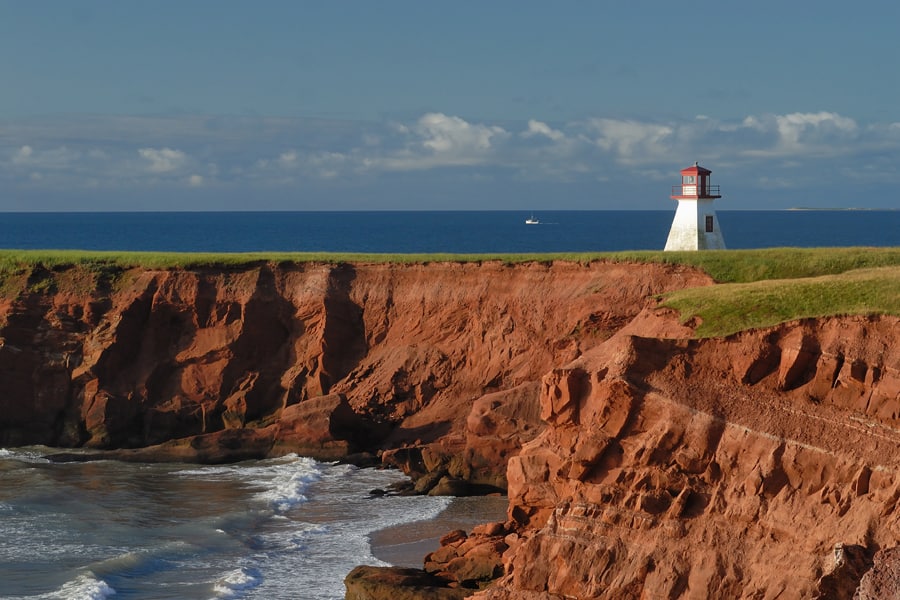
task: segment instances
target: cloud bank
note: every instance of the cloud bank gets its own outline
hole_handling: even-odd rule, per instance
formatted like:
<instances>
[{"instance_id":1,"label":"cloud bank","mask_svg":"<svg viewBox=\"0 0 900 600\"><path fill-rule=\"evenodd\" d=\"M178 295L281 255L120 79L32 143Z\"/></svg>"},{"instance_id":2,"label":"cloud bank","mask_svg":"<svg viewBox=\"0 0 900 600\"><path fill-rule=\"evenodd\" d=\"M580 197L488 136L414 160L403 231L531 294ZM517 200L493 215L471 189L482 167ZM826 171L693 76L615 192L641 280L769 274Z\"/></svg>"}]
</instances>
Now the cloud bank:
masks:
<instances>
[{"instance_id":1,"label":"cloud bank","mask_svg":"<svg viewBox=\"0 0 900 600\"><path fill-rule=\"evenodd\" d=\"M433 111L410 121L363 122L237 117L80 117L0 122L0 182L7 191L38 199L44 194L63 194L85 204L80 209L91 210L88 190L140 195L217 193L221 196L256 189L277 209L275 198L302 195L307 206L317 208L316 198L344 194L346 208L355 208L352 198L366 197L365 209L398 207L378 200L400 188L420 190L449 185L473 191L489 190L494 202L482 208L504 208L502 189L580 190L582 196L595 196L594 205L567 205L563 194L552 199L559 208L621 208L615 201L604 201L606 190L633 190L627 207L650 208L667 189L661 182L676 183L679 169L698 161L712 169L723 185L759 194L766 190L791 189L820 195L830 189L845 194L864 185L876 206L897 207L895 190L900 183L900 123L857 123L853 118L828 111L749 115L732 121L701 117L666 121L597 117L562 123L549 123L536 119L515 123L490 123ZM208 202L199 208L215 208Z\"/></svg>"}]
</instances>

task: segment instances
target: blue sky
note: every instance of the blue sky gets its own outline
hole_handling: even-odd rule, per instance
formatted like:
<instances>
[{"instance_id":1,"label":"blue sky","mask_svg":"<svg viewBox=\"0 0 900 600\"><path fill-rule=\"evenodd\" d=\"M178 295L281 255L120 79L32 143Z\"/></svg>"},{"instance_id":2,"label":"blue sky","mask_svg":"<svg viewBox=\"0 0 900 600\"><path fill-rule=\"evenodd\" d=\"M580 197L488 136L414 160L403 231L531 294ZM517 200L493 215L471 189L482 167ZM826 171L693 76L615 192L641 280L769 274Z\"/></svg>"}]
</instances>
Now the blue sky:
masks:
<instances>
[{"instance_id":1,"label":"blue sky","mask_svg":"<svg viewBox=\"0 0 900 600\"><path fill-rule=\"evenodd\" d=\"M669 194L680 169L699 160L722 190L719 209L774 209L800 206L900 208L900 4L887 2L653 2L355 1L46 0L39 2L0 0L0 210L425 210L673 209Z\"/></svg>"}]
</instances>

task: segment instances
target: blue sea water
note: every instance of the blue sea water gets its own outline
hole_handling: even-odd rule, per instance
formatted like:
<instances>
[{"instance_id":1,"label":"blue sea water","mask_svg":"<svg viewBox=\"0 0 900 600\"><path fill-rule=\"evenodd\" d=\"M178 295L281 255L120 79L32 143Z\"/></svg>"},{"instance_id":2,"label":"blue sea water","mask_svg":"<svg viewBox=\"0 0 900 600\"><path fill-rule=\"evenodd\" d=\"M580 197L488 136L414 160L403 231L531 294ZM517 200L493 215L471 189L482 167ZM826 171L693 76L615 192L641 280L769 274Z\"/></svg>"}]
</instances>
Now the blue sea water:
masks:
<instances>
[{"instance_id":1,"label":"blue sea water","mask_svg":"<svg viewBox=\"0 0 900 600\"><path fill-rule=\"evenodd\" d=\"M34 213L0 213L0 248L165 251L191 252L318 251L378 253L513 253L580 252L663 249L675 211L544 211L533 213L540 225L526 225L524 220L532 214L508 211L266 212ZM732 211L716 211L728 249L779 247L857 246L900 246L900 210L822 210Z\"/></svg>"}]
</instances>

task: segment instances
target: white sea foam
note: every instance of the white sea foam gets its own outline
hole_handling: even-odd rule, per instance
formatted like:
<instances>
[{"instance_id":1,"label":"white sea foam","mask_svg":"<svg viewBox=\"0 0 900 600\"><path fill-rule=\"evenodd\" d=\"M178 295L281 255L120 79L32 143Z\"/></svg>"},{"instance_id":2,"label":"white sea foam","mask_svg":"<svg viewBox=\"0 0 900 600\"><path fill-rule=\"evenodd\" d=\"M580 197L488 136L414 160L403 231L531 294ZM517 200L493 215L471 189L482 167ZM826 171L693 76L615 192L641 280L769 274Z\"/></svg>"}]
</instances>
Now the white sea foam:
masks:
<instances>
[{"instance_id":1,"label":"white sea foam","mask_svg":"<svg viewBox=\"0 0 900 600\"><path fill-rule=\"evenodd\" d=\"M98 579L93 573L89 572L78 576L73 580L65 584L58 590L49 596L49 598L63 600L103 600L116 594L115 590L103 580Z\"/></svg>"},{"instance_id":2,"label":"white sea foam","mask_svg":"<svg viewBox=\"0 0 900 600\"><path fill-rule=\"evenodd\" d=\"M232 465L179 470L176 474L180 476L222 479L238 479L260 489L255 498L264 502L272 509L279 513L283 513L300 504L307 501L306 493L309 487L322 478L322 466L313 459L290 454L280 458L267 460L253 465Z\"/></svg>"},{"instance_id":3,"label":"white sea foam","mask_svg":"<svg viewBox=\"0 0 900 600\"><path fill-rule=\"evenodd\" d=\"M29 463L46 463L51 462L45 457L46 450L41 447L24 447L15 449L0 448L0 459L7 459L16 460Z\"/></svg>"},{"instance_id":4,"label":"white sea foam","mask_svg":"<svg viewBox=\"0 0 900 600\"><path fill-rule=\"evenodd\" d=\"M366 491L376 488L383 488L403 479L403 475L395 471L383 471L328 464L320 466L320 479L309 489L310 501L302 509L288 513L288 518L258 537L261 548L266 548L266 558L261 566L267 575L266 581L252 597L290 597L301 585L305 598L321 600L342 598L344 593L343 577L354 567L361 564L380 565L388 564L372 555L369 536L372 532L397 524L430 519L439 514L450 502L450 498L420 496L398 497L369 496Z\"/></svg>"},{"instance_id":5,"label":"white sea foam","mask_svg":"<svg viewBox=\"0 0 900 600\"><path fill-rule=\"evenodd\" d=\"M216 599L236 599L245 596L248 591L259 586L262 581L262 574L256 569L244 567L229 572L216 582L213 587Z\"/></svg>"},{"instance_id":6,"label":"white sea foam","mask_svg":"<svg viewBox=\"0 0 900 600\"><path fill-rule=\"evenodd\" d=\"M310 458L292 456L290 462L280 462L270 465L254 468L254 482L265 487L264 491L258 493L256 497L265 501L275 510L281 513L285 512L297 505L307 501L306 492L310 485L320 479L322 475L321 469L316 461Z\"/></svg>"}]
</instances>

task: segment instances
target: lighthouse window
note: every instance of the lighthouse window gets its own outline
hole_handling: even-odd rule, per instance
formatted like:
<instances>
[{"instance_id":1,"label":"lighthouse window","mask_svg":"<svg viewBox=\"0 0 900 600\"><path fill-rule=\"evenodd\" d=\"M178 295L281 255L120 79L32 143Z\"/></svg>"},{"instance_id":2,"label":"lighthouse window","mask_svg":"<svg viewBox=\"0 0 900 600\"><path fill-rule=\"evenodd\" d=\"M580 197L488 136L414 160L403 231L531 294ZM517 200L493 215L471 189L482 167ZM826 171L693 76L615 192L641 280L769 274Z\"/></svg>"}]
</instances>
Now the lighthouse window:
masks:
<instances>
[{"instance_id":1,"label":"lighthouse window","mask_svg":"<svg viewBox=\"0 0 900 600\"><path fill-rule=\"evenodd\" d=\"M683 183L686 184L694 184L695 182L695 176L691 175L687 175L683 176Z\"/></svg>"},{"instance_id":2,"label":"lighthouse window","mask_svg":"<svg viewBox=\"0 0 900 600\"><path fill-rule=\"evenodd\" d=\"M705 231L708 232L713 232L713 216L706 216L705 219Z\"/></svg>"}]
</instances>

